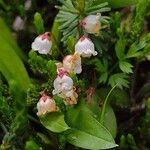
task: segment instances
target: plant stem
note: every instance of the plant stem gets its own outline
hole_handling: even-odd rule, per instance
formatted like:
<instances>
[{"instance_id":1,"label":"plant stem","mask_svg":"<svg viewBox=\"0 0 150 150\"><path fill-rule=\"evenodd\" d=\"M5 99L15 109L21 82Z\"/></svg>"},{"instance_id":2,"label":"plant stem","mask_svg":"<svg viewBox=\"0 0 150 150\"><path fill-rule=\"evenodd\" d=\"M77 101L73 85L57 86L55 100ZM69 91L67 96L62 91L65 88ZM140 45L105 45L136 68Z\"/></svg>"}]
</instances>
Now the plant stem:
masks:
<instances>
[{"instance_id":1,"label":"plant stem","mask_svg":"<svg viewBox=\"0 0 150 150\"><path fill-rule=\"evenodd\" d=\"M109 92L106 98L102 107L102 109L100 118L100 122L103 126L104 122L104 117L106 109L106 105L109 97L113 90L116 88L117 84L109 91Z\"/></svg>"}]
</instances>

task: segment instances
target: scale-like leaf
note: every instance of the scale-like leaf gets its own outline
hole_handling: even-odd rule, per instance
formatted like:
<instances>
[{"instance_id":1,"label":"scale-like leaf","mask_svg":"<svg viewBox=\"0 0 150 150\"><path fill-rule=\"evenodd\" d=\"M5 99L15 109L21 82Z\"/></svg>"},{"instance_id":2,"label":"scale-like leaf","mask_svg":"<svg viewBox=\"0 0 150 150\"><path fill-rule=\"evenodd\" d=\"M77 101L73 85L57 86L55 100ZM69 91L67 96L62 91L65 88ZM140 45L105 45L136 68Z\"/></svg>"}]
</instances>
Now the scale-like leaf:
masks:
<instances>
[{"instance_id":1,"label":"scale-like leaf","mask_svg":"<svg viewBox=\"0 0 150 150\"><path fill-rule=\"evenodd\" d=\"M116 54L119 60L124 59L125 56L124 51L125 51L126 41L124 37L122 36L124 35L120 36L115 46L115 48ZM120 32L122 31L118 31L118 35L119 33ZM118 30L120 30L119 28Z\"/></svg>"},{"instance_id":2,"label":"scale-like leaf","mask_svg":"<svg viewBox=\"0 0 150 150\"><path fill-rule=\"evenodd\" d=\"M42 34L44 31L44 22L40 13L36 12L34 15L34 24L36 28L37 34Z\"/></svg>"}]
</instances>

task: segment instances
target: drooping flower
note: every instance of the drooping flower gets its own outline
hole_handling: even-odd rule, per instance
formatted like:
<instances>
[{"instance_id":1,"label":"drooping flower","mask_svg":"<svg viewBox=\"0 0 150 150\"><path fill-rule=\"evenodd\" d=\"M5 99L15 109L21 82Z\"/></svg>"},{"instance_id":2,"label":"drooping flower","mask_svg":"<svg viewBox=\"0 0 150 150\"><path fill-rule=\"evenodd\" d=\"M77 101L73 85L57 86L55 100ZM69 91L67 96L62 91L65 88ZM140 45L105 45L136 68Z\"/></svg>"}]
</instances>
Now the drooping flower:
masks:
<instances>
[{"instance_id":1,"label":"drooping flower","mask_svg":"<svg viewBox=\"0 0 150 150\"><path fill-rule=\"evenodd\" d=\"M58 111L58 107L56 105L55 101L53 99L48 96L44 94L40 99L38 103L37 104L37 110L38 110L37 114L38 116L45 115L45 114L50 112L54 112Z\"/></svg>"},{"instance_id":2,"label":"drooping flower","mask_svg":"<svg viewBox=\"0 0 150 150\"><path fill-rule=\"evenodd\" d=\"M47 32L43 34L38 36L38 38L37 36L31 46L31 48L35 51L37 51L41 54L48 54L49 53L52 46L52 41L50 39L50 34L51 33Z\"/></svg>"},{"instance_id":3,"label":"drooping flower","mask_svg":"<svg viewBox=\"0 0 150 150\"><path fill-rule=\"evenodd\" d=\"M53 85L54 85L53 95L58 94L58 95L65 91L69 91L73 89L73 81L70 77L65 74L65 72L60 72L57 77L54 81Z\"/></svg>"},{"instance_id":4,"label":"drooping flower","mask_svg":"<svg viewBox=\"0 0 150 150\"><path fill-rule=\"evenodd\" d=\"M64 95L62 95L64 99L64 103L67 105L72 105L77 104L77 101L78 95L75 90L75 88L73 88L73 89L64 93L61 93Z\"/></svg>"},{"instance_id":5,"label":"drooping flower","mask_svg":"<svg viewBox=\"0 0 150 150\"><path fill-rule=\"evenodd\" d=\"M64 58L63 62L63 66L66 71L69 72L73 72L79 74L82 72L81 62L81 58L79 54L77 53L73 54L75 55L68 55Z\"/></svg>"},{"instance_id":6,"label":"drooping flower","mask_svg":"<svg viewBox=\"0 0 150 150\"><path fill-rule=\"evenodd\" d=\"M95 56L97 55L97 51L95 51L94 45L92 41L88 38L86 36L82 36L76 44L75 47L75 52L82 56L83 57L91 57L92 55Z\"/></svg>"},{"instance_id":7,"label":"drooping flower","mask_svg":"<svg viewBox=\"0 0 150 150\"><path fill-rule=\"evenodd\" d=\"M87 33L91 33L94 34L99 35L99 32L101 27L100 18L100 14L96 14L98 15L90 15L86 17L82 20L80 24L84 29Z\"/></svg>"},{"instance_id":8,"label":"drooping flower","mask_svg":"<svg viewBox=\"0 0 150 150\"><path fill-rule=\"evenodd\" d=\"M77 103L77 99L78 95L75 91L75 89L73 85L73 80L68 76L67 76L66 72L62 72L64 71L60 72L59 73L57 77L54 81L53 85L54 85L53 95L57 95L56 94L60 97L64 99L64 103L67 105L72 105Z\"/></svg>"}]
</instances>

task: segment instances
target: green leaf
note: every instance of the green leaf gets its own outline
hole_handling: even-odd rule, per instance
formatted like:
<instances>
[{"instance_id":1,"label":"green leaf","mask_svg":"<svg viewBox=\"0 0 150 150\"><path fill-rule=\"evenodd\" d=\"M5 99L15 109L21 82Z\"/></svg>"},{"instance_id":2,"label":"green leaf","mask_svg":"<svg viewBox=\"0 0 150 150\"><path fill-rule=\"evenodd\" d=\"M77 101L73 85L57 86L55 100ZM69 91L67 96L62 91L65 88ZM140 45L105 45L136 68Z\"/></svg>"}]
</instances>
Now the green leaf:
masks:
<instances>
[{"instance_id":1,"label":"green leaf","mask_svg":"<svg viewBox=\"0 0 150 150\"><path fill-rule=\"evenodd\" d=\"M21 51L16 42L14 39L14 36L13 38L12 34L9 29L1 17L0 20L0 27L1 31L0 29L0 35L3 39L4 40L11 46L11 50L12 48L20 58L25 62L27 62L27 58L23 52L24 51Z\"/></svg>"},{"instance_id":2,"label":"green leaf","mask_svg":"<svg viewBox=\"0 0 150 150\"><path fill-rule=\"evenodd\" d=\"M29 61L28 59L30 66L34 73L38 73L37 72L42 74L46 74L47 72L47 67L46 69L47 62L48 61L41 56L39 55L34 51L32 49L29 53Z\"/></svg>"},{"instance_id":3,"label":"green leaf","mask_svg":"<svg viewBox=\"0 0 150 150\"><path fill-rule=\"evenodd\" d=\"M30 80L28 76L27 72L22 61L20 60L19 56L15 53L15 49L4 39L2 35L0 35L0 43L1 47L0 54L0 70L7 80L9 84L11 80L14 80L19 87L26 92L27 89L29 88Z\"/></svg>"},{"instance_id":4,"label":"green leaf","mask_svg":"<svg viewBox=\"0 0 150 150\"><path fill-rule=\"evenodd\" d=\"M66 138L69 143L76 146L86 149L107 149L112 148L118 146L115 144L111 142L107 141L106 141L93 135L83 131L75 129L71 129L70 131L69 129L69 133Z\"/></svg>"},{"instance_id":5,"label":"green leaf","mask_svg":"<svg viewBox=\"0 0 150 150\"><path fill-rule=\"evenodd\" d=\"M105 3L102 3L98 5L93 6L85 8L86 11L89 12L93 10L96 10L104 7L108 5L108 2L103 2ZM88 3L87 4L88 6Z\"/></svg>"},{"instance_id":6,"label":"green leaf","mask_svg":"<svg viewBox=\"0 0 150 150\"><path fill-rule=\"evenodd\" d=\"M114 138L116 137L117 131L117 123L116 119L115 114L111 106L109 105L107 105L104 117L104 126L107 128ZM111 124L110 122L111 119Z\"/></svg>"},{"instance_id":7,"label":"green leaf","mask_svg":"<svg viewBox=\"0 0 150 150\"><path fill-rule=\"evenodd\" d=\"M70 36L69 36L67 40L67 44L66 42L67 46L67 52L72 53L74 52L74 48L77 41L74 37Z\"/></svg>"},{"instance_id":8,"label":"green leaf","mask_svg":"<svg viewBox=\"0 0 150 150\"><path fill-rule=\"evenodd\" d=\"M132 41L137 41L135 40L139 39L140 36L142 32L144 23L145 16L147 12L147 8L148 6L149 0L137 0L136 7L136 12L134 20L132 27L131 36Z\"/></svg>"},{"instance_id":9,"label":"green leaf","mask_svg":"<svg viewBox=\"0 0 150 150\"><path fill-rule=\"evenodd\" d=\"M130 58L137 57L142 53L139 52L140 48L137 47L139 46L135 43L133 43L128 51L126 55L126 58Z\"/></svg>"},{"instance_id":10,"label":"green leaf","mask_svg":"<svg viewBox=\"0 0 150 150\"><path fill-rule=\"evenodd\" d=\"M108 73L106 72L101 74L99 80L98 78L98 83L106 83L106 82L108 78Z\"/></svg>"},{"instance_id":11,"label":"green leaf","mask_svg":"<svg viewBox=\"0 0 150 150\"><path fill-rule=\"evenodd\" d=\"M122 89L124 87L128 87L129 82L128 77L125 73L116 73L118 74L111 75L109 79L108 84L112 86L110 87L113 87L117 84L118 87Z\"/></svg>"},{"instance_id":12,"label":"green leaf","mask_svg":"<svg viewBox=\"0 0 150 150\"><path fill-rule=\"evenodd\" d=\"M5 4L3 0L0 0L0 5L3 9L8 10L8 6Z\"/></svg>"},{"instance_id":13,"label":"green leaf","mask_svg":"<svg viewBox=\"0 0 150 150\"><path fill-rule=\"evenodd\" d=\"M37 34L40 34L44 32L44 23L42 17L40 13L36 12L34 15L34 26L35 24Z\"/></svg>"},{"instance_id":14,"label":"green leaf","mask_svg":"<svg viewBox=\"0 0 150 150\"><path fill-rule=\"evenodd\" d=\"M33 140L29 140L31 141L27 141L25 146L25 150L42 150L42 148L37 145Z\"/></svg>"},{"instance_id":15,"label":"green leaf","mask_svg":"<svg viewBox=\"0 0 150 150\"><path fill-rule=\"evenodd\" d=\"M47 71L50 78L54 79L56 77L57 71L57 67L54 61L50 60L47 62L47 66L45 67L47 67Z\"/></svg>"},{"instance_id":16,"label":"green leaf","mask_svg":"<svg viewBox=\"0 0 150 150\"><path fill-rule=\"evenodd\" d=\"M132 69L133 66L129 63L126 61L119 61L119 66L121 70L125 73L132 73L133 72Z\"/></svg>"},{"instance_id":17,"label":"green leaf","mask_svg":"<svg viewBox=\"0 0 150 150\"><path fill-rule=\"evenodd\" d=\"M70 108L67 113L66 116L67 123L74 129L71 129L67 136L67 141L70 143L79 147L90 149L105 149L112 148L117 146L115 143L113 138L107 129L98 122L93 116L94 116L93 114L88 108L81 104L82 105L77 106L74 108ZM90 140L91 142L89 142ZM92 142L92 144L90 143Z\"/></svg>"},{"instance_id":18,"label":"green leaf","mask_svg":"<svg viewBox=\"0 0 150 150\"><path fill-rule=\"evenodd\" d=\"M121 29L119 28L117 31L117 33L119 37L119 38L115 46L115 48L116 54L119 60L121 60L125 57L124 50L125 52L126 41L124 37Z\"/></svg>"},{"instance_id":19,"label":"green leaf","mask_svg":"<svg viewBox=\"0 0 150 150\"><path fill-rule=\"evenodd\" d=\"M15 138L12 138L16 136L17 136L19 132L23 130L26 125L27 121L26 106L26 96L27 88L28 90L30 84L30 80L28 76L27 72L22 61L21 60L18 55L21 54L16 43L10 35L10 33L8 29L5 25L3 21L3 20L0 19L0 25L2 28L2 30L0 30L0 43L1 47L0 54L0 71L6 79L9 85L10 91L15 101L15 105L14 110L15 114L14 123L13 121L10 127L10 131L5 135L3 140L4 144L8 142L8 141L12 143L13 143Z\"/></svg>"},{"instance_id":20,"label":"green leaf","mask_svg":"<svg viewBox=\"0 0 150 150\"><path fill-rule=\"evenodd\" d=\"M55 113L49 113L44 116L40 117L40 120L44 127L53 132L59 133L69 129L69 126L65 123L64 119L64 115L61 113L57 113L57 112Z\"/></svg>"},{"instance_id":21,"label":"green leaf","mask_svg":"<svg viewBox=\"0 0 150 150\"><path fill-rule=\"evenodd\" d=\"M115 88L114 90L108 99L108 101L105 112L104 113L104 125L107 129L112 135L115 139L117 131L117 127L116 118L113 110L109 103L111 102L109 101L113 101L116 99L112 98L111 98L114 93L115 95ZM96 90L93 96L92 97L91 101L88 103L86 103L86 105L93 113L93 117L97 119L99 121L100 121L101 111L101 107L98 106L99 102L102 102L108 94L108 90L106 89L101 89L103 88ZM111 119L111 123L110 125L110 121Z\"/></svg>"},{"instance_id":22,"label":"green leaf","mask_svg":"<svg viewBox=\"0 0 150 150\"><path fill-rule=\"evenodd\" d=\"M107 6L110 6L112 8L117 8L124 7L136 4L137 2L137 0L121 0L123 1L117 0L109 0L107 1L108 3L109 5ZM101 3L106 2L106 1L107 0L96 0L93 2L95 5L100 3L101 1Z\"/></svg>"},{"instance_id":23,"label":"green leaf","mask_svg":"<svg viewBox=\"0 0 150 150\"><path fill-rule=\"evenodd\" d=\"M59 24L57 18L55 18L54 21L51 31L51 36L52 34L51 39L53 44L52 45L52 56L55 58L59 56L59 50L60 52L59 47L59 46L61 39L61 34L58 28L59 26Z\"/></svg>"},{"instance_id":24,"label":"green leaf","mask_svg":"<svg viewBox=\"0 0 150 150\"><path fill-rule=\"evenodd\" d=\"M93 64L95 67L95 68L98 72L103 73L107 72L108 67L108 63L107 59L99 60L101 59L95 58L89 62L89 64Z\"/></svg>"}]
</instances>

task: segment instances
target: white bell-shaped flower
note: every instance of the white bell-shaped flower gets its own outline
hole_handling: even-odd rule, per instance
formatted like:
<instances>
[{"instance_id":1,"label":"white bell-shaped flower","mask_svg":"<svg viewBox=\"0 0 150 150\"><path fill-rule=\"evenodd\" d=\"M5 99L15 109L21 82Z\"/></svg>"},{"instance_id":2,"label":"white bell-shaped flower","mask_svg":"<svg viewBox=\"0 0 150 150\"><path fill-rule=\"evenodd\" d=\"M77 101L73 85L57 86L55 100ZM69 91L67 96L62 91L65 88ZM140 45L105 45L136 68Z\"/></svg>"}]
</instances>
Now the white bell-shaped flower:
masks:
<instances>
[{"instance_id":1,"label":"white bell-shaped flower","mask_svg":"<svg viewBox=\"0 0 150 150\"><path fill-rule=\"evenodd\" d=\"M63 66L66 71L69 72L73 72L79 74L82 72L81 62L81 58L79 54L77 53L73 54L75 55L68 55L64 58L63 62Z\"/></svg>"},{"instance_id":2,"label":"white bell-shaped flower","mask_svg":"<svg viewBox=\"0 0 150 150\"><path fill-rule=\"evenodd\" d=\"M43 34L38 36L38 38L37 36L31 46L31 48L35 51L37 51L41 54L48 54L49 53L52 46L52 41L50 39L50 34L51 33L47 32Z\"/></svg>"},{"instance_id":3,"label":"white bell-shaped flower","mask_svg":"<svg viewBox=\"0 0 150 150\"><path fill-rule=\"evenodd\" d=\"M45 115L45 114L50 112L54 112L58 111L58 109L54 100L48 96L47 95L43 95L40 99L38 103L37 104L37 110L38 110L37 114L38 116Z\"/></svg>"},{"instance_id":4,"label":"white bell-shaped flower","mask_svg":"<svg viewBox=\"0 0 150 150\"><path fill-rule=\"evenodd\" d=\"M57 77L54 81L53 85L54 85L53 95L58 94L60 94L65 91L69 91L73 89L73 80L63 72L60 72Z\"/></svg>"},{"instance_id":5,"label":"white bell-shaped flower","mask_svg":"<svg viewBox=\"0 0 150 150\"><path fill-rule=\"evenodd\" d=\"M90 33L98 35L101 27L100 18L100 14L96 14L98 15L90 15L86 17L81 21L80 25L84 28L87 33Z\"/></svg>"},{"instance_id":6,"label":"white bell-shaped flower","mask_svg":"<svg viewBox=\"0 0 150 150\"><path fill-rule=\"evenodd\" d=\"M88 38L86 36L82 36L76 44L75 47L75 52L82 56L83 57L91 57L92 55L95 56L97 55L97 51L95 51L94 45L92 41Z\"/></svg>"}]
</instances>

